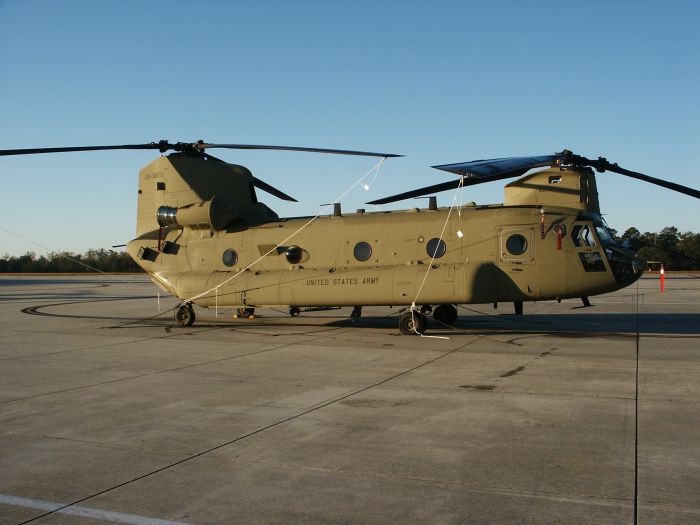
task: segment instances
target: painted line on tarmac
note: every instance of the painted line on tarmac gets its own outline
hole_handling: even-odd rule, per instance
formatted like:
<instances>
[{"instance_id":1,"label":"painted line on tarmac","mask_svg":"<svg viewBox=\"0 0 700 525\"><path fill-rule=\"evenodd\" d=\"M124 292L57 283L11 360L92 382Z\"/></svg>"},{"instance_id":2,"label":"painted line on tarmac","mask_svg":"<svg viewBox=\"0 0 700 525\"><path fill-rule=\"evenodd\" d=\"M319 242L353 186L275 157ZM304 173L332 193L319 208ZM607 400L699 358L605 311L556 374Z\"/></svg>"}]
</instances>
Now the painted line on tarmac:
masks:
<instances>
[{"instance_id":1,"label":"painted line on tarmac","mask_svg":"<svg viewBox=\"0 0 700 525\"><path fill-rule=\"evenodd\" d=\"M42 500L27 498L4 494L0 494L0 504L23 507L47 511L53 511L59 513L119 523L135 525L190 525L183 522L166 520L91 508L79 506L66 506L65 504Z\"/></svg>"}]
</instances>

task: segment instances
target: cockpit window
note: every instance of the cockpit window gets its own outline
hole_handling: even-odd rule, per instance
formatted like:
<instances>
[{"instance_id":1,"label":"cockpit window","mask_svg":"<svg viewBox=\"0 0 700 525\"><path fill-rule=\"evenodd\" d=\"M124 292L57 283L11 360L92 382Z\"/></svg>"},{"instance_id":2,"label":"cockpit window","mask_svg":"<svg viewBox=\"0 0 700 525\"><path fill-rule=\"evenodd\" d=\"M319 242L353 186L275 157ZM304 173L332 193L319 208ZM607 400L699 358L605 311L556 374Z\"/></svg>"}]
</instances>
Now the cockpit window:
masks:
<instances>
[{"instance_id":1,"label":"cockpit window","mask_svg":"<svg viewBox=\"0 0 700 525\"><path fill-rule=\"evenodd\" d=\"M588 225L576 225L572 230L571 236L575 246L580 247L591 247L596 246L596 242L595 237L592 232Z\"/></svg>"},{"instance_id":2,"label":"cockpit window","mask_svg":"<svg viewBox=\"0 0 700 525\"><path fill-rule=\"evenodd\" d=\"M598 252L586 253L588 252L583 252L578 254L586 272L605 272L606 270L605 265L601 256Z\"/></svg>"}]
</instances>

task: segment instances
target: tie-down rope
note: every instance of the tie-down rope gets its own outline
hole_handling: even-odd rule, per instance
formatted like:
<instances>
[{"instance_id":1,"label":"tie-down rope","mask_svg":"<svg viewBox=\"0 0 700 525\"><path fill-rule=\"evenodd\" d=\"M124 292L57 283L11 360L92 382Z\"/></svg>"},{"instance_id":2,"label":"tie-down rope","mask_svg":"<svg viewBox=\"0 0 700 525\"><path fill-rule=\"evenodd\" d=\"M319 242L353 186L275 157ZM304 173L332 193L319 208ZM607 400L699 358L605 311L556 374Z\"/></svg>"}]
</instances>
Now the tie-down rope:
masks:
<instances>
[{"instance_id":1,"label":"tie-down rope","mask_svg":"<svg viewBox=\"0 0 700 525\"><path fill-rule=\"evenodd\" d=\"M410 306L410 310L413 322L413 328L416 334L422 337L445 339L449 339L449 337L443 336L427 336L419 332L416 327L416 315L424 315L419 312L416 314L417 309L416 302L418 299L426 282L431 269L433 268L433 264L437 254L440 244L444 242L443 239L452 212L455 207L459 197L460 196L464 181L464 176L462 176L454 193L453 199L439 237L439 242L433 251L431 256L431 260L415 297Z\"/></svg>"},{"instance_id":2,"label":"tie-down rope","mask_svg":"<svg viewBox=\"0 0 700 525\"><path fill-rule=\"evenodd\" d=\"M208 290L187 299L183 301L187 303L205 296L212 292L216 292L218 301L218 289L231 281L249 269L292 239L330 209L334 202L340 202L343 197L360 184L371 175L375 174L370 183L373 183L382 165L387 157L383 157L366 173L331 202L324 207L320 212L283 240L237 273ZM367 189L370 185L363 185Z\"/></svg>"}]
</instances>

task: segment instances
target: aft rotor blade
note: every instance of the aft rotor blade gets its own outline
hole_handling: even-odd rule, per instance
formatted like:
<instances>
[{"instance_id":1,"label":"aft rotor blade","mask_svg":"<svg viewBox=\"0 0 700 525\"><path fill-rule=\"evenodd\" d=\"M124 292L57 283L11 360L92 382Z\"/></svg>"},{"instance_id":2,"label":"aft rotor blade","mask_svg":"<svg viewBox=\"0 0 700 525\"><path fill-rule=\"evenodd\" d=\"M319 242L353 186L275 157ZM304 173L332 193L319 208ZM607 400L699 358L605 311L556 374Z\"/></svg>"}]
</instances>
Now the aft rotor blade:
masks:
<instances>
[{"instance_id":1,"label":"aft rotor blade","mask_svg":"<svg viewBox=\"0 0 700 525\"><path fill-rule=\"evenodd\" d=\"M171 150L188 153L201 153L210 148L258 150L273 150L320 153L344 155L379 157L387 158L394 157L401 157L401 155L386 153L333 149L285 146L232 144L213 144L200 141L192 143L181 142L171 143L166 140L161 140L157 143L153 142L145 144L95 146L13 149L0 150L0 156L48 153L112 150L158 150L162 153Z\"/></svg>"},{"instance_id":2,"label":"aft rotor blade","mask_svg":"<svg viewBox=\"0 0 700 525\"><path fill-rule=\"evenodd\" d=\"M89 151L112 150L139 150L160 149L161 145L156 143L151 143L147 144L118 145L104 146L90 146L68 147L44 148L12 149L0 150L0 156L17 155L51 153L70 152Z\"/></svg>"},{"instance_id":3,"label":"aft rotor blade","mask_svg":"<svg viewBox=\"0 0 700 525\"><path fill-rule=\"evenodd\" d=\"M672 182L656 178L640 173L628 170L620 167L615 164L611 164L606 161L601 168L605 170L610 171L653 184L690 196L700 199L700 191L695 189Z\"/></svg>"},{"instance_id":4,"label":"aft rotor blade","mask_svg":"<svg viewBox=\"0 0 700 525\"><path fill-rule=\"evenodd\" d=\"M266 192L283 200L294 202L298 202L297 200L265 182L255 177L252 177L252 181L254 186Z\"/></svg>"},{"instance_id":5,"label":"aft rotor blade","mask_svg":"<svg viewBox=\"0 0 700 525\"><path fill-rule=\"evenodd\" d=\"M450 181L429 186L376 200L366 203L372 205L385 204L407 199L459 188L460 184L460 179ZM514 171L493 176L481 178L463 178L462 186L469 186L519 176L526 172L529 168Z\"/></svg>"},{"instance_id":6,"label":"aft rotor blade","mask_svg":"<svg viewBox=\"0 0 700 525\"><path fill-rule=\"evenodd\" d=\"M298 202L297 200L265 182L253 176L252 177L252 182L254 186L275 196L281 199L294 202ZM201 153L206 158L218 162L224 163L226 162L208 153Z\"/></svg>"},{"instance_id":7,"label":"aft rotor blade","mask_svg":"<svg viewBox=\"0 0 700 525\"><path fill-rule=\"evenodd\" d=\"M288 151L307 152L333 154L378 157L390 158L397 157L402 157L403 155L384 153L360 151L333 149L285 146L263 145L227 144L216 144L202 143L196 145L197 149L207 149L214 148L233 149L256 150L273 150Z\"/></svg>"}]
</instances>

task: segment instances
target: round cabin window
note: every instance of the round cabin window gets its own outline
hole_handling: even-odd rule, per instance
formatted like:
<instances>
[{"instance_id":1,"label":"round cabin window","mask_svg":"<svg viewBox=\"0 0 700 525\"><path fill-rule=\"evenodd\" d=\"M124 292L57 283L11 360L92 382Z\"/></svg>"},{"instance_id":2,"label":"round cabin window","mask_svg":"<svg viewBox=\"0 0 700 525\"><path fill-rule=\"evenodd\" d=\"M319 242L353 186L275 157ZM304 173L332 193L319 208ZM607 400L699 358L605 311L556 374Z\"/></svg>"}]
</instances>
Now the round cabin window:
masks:
<instances>
[{"instance_id":1,"label":"round cabin window","mask_svg":"<svg viewBox=\"0 0 700 525\"><path fill-rule=\"evenodd\" d=\"M426 250L428 255L432 258L441 258L446 252L446 246L445 242L441 239L437 238L433 238L428 241L426 246Z\"/></svg>"},{"instance_id":2,"label":"round cabin window","mask_svg":"<svg viewBox=\"0 0 700 525\"><path fill-rule=\"evenodd\" d=\"M354 257L359 261L366 261L370 258L372 254L372 250L371 246L367 242L361 241L356 244L353 251Z\"/></svg>"},{"instance_id":3,"label":"round cabin window","mask_svg":"<svg viewBox=\"0 0 700 525\"><path fill-rule=\"evenodd\" d=\"M509 237L506 242L506 248L509 253L513 255L521 255L527 250L528 244L527 239L523 236L519 234L514 234Z\"/></svg>"},{"instance_id":4,"label":"round cabin window","mask_svg":"<svg viewBox=\"0 0 700 525\"><path fill-rule=\"evenodd\" d=\"M230 267L236 264L238 260L238 256L236 251L232 249L228 249L223 252L222 260L225 265Z\"/></svg>"},{"instance_id":5,"label":"round cabin window","mask_svg":"<svg viewBox=\"0 0 700 525\"><path fill-rule=\"evenodd\" d=\"M285 250L285 254L287 261L291 264L296 264L300 262L303 256L303 252L301 248L297 246L290 246Z\"/></svg>"}]
</instances>

